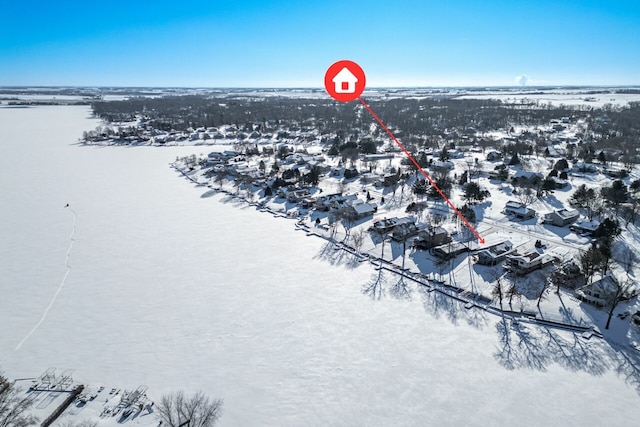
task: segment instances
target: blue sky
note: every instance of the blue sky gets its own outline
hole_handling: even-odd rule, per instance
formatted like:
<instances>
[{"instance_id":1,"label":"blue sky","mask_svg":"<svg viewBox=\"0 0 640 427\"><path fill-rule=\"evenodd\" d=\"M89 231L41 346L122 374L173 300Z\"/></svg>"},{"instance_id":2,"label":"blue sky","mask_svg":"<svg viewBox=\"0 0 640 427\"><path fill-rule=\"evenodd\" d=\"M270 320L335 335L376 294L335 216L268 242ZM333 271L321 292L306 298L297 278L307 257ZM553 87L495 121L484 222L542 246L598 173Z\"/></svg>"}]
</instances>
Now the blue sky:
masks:
<instances>
[{"instance_id":1,"label":"blue sky","mask_svg":"<svg viewBox=\"0 0 640 427\"><path fill-rule=\"evenodd\" d=\"M338 59L350 59L359 63L367 74L367 86L495 86L516 85L518 76L527 76L528 85L640 84L640 1L534 1L474 1L470 0L430 1L256 1L136 0L99 2L0 0L0 85L183 86L210 87L322 87L325 68Z\"/></svg>"}]
</instances>

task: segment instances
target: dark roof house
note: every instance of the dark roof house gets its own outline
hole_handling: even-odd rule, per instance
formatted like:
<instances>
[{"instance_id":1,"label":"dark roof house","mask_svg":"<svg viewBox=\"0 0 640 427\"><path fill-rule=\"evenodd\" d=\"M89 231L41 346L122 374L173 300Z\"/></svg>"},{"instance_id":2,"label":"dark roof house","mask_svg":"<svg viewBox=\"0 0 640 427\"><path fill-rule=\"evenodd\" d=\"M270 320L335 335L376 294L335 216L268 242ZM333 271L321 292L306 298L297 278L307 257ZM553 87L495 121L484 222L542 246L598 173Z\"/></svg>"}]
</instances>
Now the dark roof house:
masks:
<instances>
[{"instance_id":1,"label":"dark roof house","mask_svg":"<svg viewBox=\"0 0 640 427\"><path fill-rule=\"evenodd\" d=\"M545 223L554 225L559 227L563 227L572 224L578 220L579 216L579 211L572 209L560 209L547 214L544 216L543 221Z\"/></svg>"}]
</instances>

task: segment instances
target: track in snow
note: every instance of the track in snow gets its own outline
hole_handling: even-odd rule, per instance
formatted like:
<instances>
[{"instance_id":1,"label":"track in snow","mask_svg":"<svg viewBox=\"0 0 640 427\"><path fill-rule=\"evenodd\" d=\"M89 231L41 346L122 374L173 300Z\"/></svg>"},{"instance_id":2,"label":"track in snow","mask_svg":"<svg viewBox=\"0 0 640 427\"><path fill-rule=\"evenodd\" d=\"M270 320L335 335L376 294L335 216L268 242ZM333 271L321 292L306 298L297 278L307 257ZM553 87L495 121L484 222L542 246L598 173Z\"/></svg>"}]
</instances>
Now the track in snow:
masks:
<instances>
[{"instance_id":1,"label":"track in snow","mask_svg":"<svg viewBox=\"0 0 640 427\"><path fill-rule=\"evenodd\" d=\"M62 290L71 271L71 267L69 261L74 242L74 237L76 230L76 226L78 215L73 209L69 208L69 210L74 216L71 232L69 238L70 243L65 258L65 264L67 268L65 273L57 289L48 305L42 315L40 319L27 335L22 340L17 346L14 351L18 351L22 346L39 327L45 319L48 313L53 306L58 296Z\"/></svg>"}]
</instances>

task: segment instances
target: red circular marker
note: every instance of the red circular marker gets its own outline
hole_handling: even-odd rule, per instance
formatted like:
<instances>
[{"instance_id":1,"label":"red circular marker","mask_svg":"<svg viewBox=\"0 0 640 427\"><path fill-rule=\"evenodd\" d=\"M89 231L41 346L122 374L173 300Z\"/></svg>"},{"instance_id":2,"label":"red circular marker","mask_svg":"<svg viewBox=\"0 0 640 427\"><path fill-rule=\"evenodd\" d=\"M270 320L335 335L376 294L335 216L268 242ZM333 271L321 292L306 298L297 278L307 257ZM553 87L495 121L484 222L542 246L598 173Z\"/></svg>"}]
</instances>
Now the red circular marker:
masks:
<instances>
[{"instance_id":1,"label":"red circular marker","mask_svg":"<svg viewBox=\"0 0 640 427\"><path fill-rule=\"evenodd\" d=\"M348 60L342 60L336 62L329 67L325 74L324 82L325 88L331 97L341 102L349 102L358 99L364 90L366 82L365 74L361 67L355 62Z\"/></svg>"}]
</instances>

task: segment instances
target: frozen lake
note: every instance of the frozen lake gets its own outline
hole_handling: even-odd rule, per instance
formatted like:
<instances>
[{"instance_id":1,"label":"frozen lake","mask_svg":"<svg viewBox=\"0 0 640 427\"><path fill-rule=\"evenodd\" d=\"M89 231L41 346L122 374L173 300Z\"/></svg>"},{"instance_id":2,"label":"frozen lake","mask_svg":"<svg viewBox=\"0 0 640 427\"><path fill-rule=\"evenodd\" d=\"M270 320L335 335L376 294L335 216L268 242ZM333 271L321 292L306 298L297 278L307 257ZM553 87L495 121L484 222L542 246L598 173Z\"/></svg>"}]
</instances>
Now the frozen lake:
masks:
<instances>
[{"instance_id":1,"label":"frozen lake","mask_svg":"<svg viewBox=\"0 0 640 427\"><path fill-rule=\"evenodd\" d=\"M148 384L152 398L175 389L202 390L225 401L221 425L548 425L636 425L640 415L640 399L636 389L640 376L622 355L600 340L587 341L571 333L512 324L478 310L466 310L435 294L414 289L409 300L397 300L387 295L374 301L361 291L376 272L370 265L337 263L322 241L294 230L293 223L238 206L185 181L167 165L179 155L207 153L206 147L149 148L83 147L74 144L83 131L97 126L87 107L42 107L34 108L0 108L0 185L0 365L11 378L37 376L50 366L75 369L76 380L128 388Z\"/></svg>"}]
</instances>

